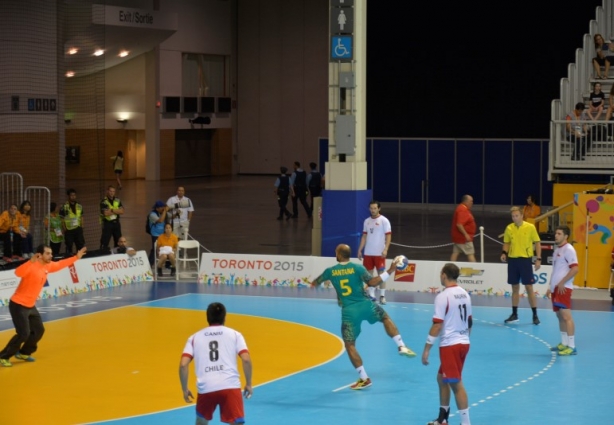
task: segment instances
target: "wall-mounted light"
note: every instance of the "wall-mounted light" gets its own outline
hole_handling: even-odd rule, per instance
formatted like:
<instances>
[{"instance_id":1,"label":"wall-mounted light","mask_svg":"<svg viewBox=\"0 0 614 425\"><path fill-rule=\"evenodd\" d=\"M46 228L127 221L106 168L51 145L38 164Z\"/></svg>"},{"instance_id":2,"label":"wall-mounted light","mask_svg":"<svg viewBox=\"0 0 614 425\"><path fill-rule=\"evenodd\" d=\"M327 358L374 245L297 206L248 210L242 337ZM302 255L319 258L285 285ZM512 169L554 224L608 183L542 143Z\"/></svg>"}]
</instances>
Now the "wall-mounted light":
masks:
<instances>
[{"instance_id":1,"label":"wall-mounted light","mask_svg":"<svg viewBox=\"0 0 614 425\"><path fill-rule=\"evenodd\" d=\"M96 56L100 56L104 54L104 50L102 49L98 49L93 53L95 57Z\"/></svg>"},{"instance_id":2,"label":"wall-mounted light","mask_svg":"<svg viewBox=\"0 0 614 425\"><path fill-rule=\"evenodd\" d=\"M120 57L125 57L129 55L129 52L125 50L121 51L118 55Z\"/></svg>"},{"instance_id":3,"label":"wall-mounted light","mask_svg":"<svg viewBox=\"0 0 614 425\"><path fill-rule=\"evenodd\" d=\"M124 118L120 118L116 120L118 123L125 124L128 122L128 119Z\"/></svg>"}]
</instances>

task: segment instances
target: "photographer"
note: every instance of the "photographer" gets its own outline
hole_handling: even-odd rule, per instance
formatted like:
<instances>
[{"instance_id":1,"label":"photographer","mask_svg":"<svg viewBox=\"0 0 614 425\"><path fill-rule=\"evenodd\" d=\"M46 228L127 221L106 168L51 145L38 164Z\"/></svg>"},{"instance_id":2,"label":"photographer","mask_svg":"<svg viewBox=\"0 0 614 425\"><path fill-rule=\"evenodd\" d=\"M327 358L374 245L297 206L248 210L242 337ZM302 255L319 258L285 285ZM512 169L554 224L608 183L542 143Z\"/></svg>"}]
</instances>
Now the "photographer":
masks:
<instances>
[{"instance_id":1,"label":"photographer","mask_svg":"<svg viewBox=\"0 0 614 425\"><path fill-rule=\"evenodd\" d=\"M185 192L184 187L178 187L176 196L169 198L167 202L168 209L168 220L172 225L173 233L182 239L186 239L188 234L190 221L191 221L194 210L193 204L188 197L184 196Z\"/></svg>"}]
</instances>

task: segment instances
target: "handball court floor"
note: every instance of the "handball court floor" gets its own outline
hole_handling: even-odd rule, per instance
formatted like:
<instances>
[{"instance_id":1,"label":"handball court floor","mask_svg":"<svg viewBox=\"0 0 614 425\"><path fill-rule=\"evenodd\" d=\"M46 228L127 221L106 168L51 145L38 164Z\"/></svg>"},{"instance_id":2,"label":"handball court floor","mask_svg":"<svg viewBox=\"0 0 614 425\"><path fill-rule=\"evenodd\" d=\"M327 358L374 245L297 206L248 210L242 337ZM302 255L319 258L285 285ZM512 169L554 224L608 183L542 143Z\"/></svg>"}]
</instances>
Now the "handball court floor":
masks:
<instances>
[{"instance_id":1,"label":"handball court floor","mask_svg":"<svg viewBox=\"0 0 614 425\"><path fill-rule=\"evenodd\" d=\"M430 366L421 365L420 356L433 314L433 294L388 291L386 310L395 321L405 341L419 356L413 359L401 358L380 324L365 325L357 344L373 386L360 392L347 389L357 377L339 338L340 312L331 289L204 286L189 281L173 282L166 279L37 302L47 328L33 364L14 360L12 368L0 368L1 395L0 424L166 424L195 423L194 405L183 402L178 379L178 362L187 337L206 326L206 306L213 301L223 302L228 310L227 325L239 330L246 338L254 364L254 396L245 402L246 423L256 424L357 424L390 423L424 424L436 416L439 404L435 377L439 362L437 349L431 351ZM562 424L610 423L611 358L614 351L614 315L606 290L576 290L574 304L578 356L558 357L548 349L559 342L558 322L547 300L539 299L540 326L532 325L526 299L521 299L520 324L504 325L502 320L510 314L509 297L473 297L474 321L471 350L462 376L468 391L472 423L539 424L555 421ZM142 236L142 215L156 199L164 199L173 194L177 185L184 185L197 210L190 233L212 252L309 255L311 226L304 214L297 220L277 223L271 177L241 176L221 179L192 179L180 182L125 182L121 196L126 208L123 229L131 245L138 249L147 248L147 235ZM392 220L394 245L391 255L404 254L413 259L447 260L449 247L426 248L447 244L452 205L447 207L383 205L382 212ZM509 221L508 207L476 206L473 211L477 221L495 236ZM14 332L7 307L0 307L0 345L4 345ZM493 253L500 252L495 242L488 242ZM193 373L189 387L196 393ZM220 423L217 411L211 424ZM452 416L451 424L458 423L458 416Z\"/></svg>"}]
</instances>

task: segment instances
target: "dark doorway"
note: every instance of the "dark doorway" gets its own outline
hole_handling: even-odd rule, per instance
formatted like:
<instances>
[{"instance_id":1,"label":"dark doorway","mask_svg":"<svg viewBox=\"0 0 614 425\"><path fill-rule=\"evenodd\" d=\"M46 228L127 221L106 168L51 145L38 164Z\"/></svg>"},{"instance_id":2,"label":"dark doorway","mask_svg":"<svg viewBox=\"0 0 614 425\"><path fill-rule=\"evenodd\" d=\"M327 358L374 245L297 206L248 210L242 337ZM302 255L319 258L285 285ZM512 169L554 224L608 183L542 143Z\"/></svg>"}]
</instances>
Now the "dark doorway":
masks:
<instances>
[{"instance_id":1,"label":"dark doorway","mask_svg":"<svg viewBox=\"0 0 614 425\"><path fill-rule=\"evenodd\" d=\"M214 129L191 129L189 130L176 130L175 137L175 178L207 176L211 176L211 151Z\"/></svg>"}]
</instances>

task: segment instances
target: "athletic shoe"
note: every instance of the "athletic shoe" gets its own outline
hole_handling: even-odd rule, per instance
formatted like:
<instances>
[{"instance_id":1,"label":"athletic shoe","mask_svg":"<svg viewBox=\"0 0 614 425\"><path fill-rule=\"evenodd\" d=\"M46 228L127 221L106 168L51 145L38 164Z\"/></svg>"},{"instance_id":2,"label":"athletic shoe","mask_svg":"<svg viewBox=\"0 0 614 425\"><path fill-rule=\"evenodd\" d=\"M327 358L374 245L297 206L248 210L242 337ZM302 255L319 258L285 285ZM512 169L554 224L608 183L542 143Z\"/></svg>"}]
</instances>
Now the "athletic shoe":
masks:
<instances>
[{"instance_id":1,"label":"athletic shoe","mask_svg":"<svg viewBox=\"0 0 614 425\"><path fill-rule=\"evenodd\" d=\"M447 420L444 419L443 422L439 422L439 420L435 419L435 420L428 422L427 425L446 425L448 424Z\"/></svg>"},{"instance_id":2,"label":"athletic shoe","mask_svg":"<svg viewBox=\"0 0 614 425\"><path fill-rule=\"evenodd\" d=\"M507 324L510 323L515 323L519 322L518 315L513 313L503 322Z\"/></svg>"},{"instance_id":3,"label":"athletic shoe","mask_svg":"<svg viewBox=\"0 0 614 425\"><path fill-rule=\"evenodd\" d=\"M12 367L12 363L7 359L4 359L0 358L0 366L5 367Z\"/></svg>"},{"instance_id":4,"label":"athletic shoe","mask_svg":"<svg viewBox=\"0 0 614 425\"><path fill-rule=\"evenodd\" d=\"M537 315L534 315L533 318L533 324L535 325L539 325L540 323L540 321Z\"/></svg>"},{"instance_id":5,"label":"athletic shoe","mask_svg":"<svg viewBox=\"0 0 614 425\"><path fill-rule=\"evenodd\" d=\"M35 358L34 358L29 355L22 354L18 352L19 353L15 354L15 358L28 362L34 362L35 360Z\"/></svg>"},{"instance_id":6,"label":"athletic shoe","mask_svg":"<svg viewBox=\"0 0 614 425\"><path fill-rule=\"evenodd\" d=\"M384 296L380 296L379 301L379 302L381 305L385 305L386 304L386 300Z\"/></svg>"},{"instance_id":7,"label":"athletic shoe","mask_svg":"<svg viewBox=\"0 0 614 425\"><path fill-rule=\"evenodd\" d=\"M170 277L171 275L171 277L175 276L175 271L177 270L173 267L171 267Z\"/></svg>"},{"instance_id":8,"label":"athletic shoe","mask_svg":"<svg viewBox=\"0 0 614 425\"><path fill-rule=\"evenodd\" d=\"M4 256L3 259L4 261L8 263L12 262L11 258L9 257Z\"/></svg>"},{"instance_id":9,"label":"athletic shoe","mask_svg":"<svg viewBox=\"0 0 614 425\"><path fill-rule=\"evenodd\" d=\"M556 352L564 350L567 347L561 343L560 343L556 346L554 346L550 348L550 351Z\"/></svg>"},{"instance_id":10,"label":"athletic shoe","mask_svg":"<svg viewBox=\"0 0 614 425\"><path fill-rule=\"evenodd\" d=\"M561 356L568 356L577 355L577 353L576 348L566 347L562 350L558 351L558 355Z\"/></svg>"},{"instance_id":11,"label":"athletic shoe","mask_svg":"<svg viewBox=\"0 0 614 425\"><path fill-rule=\"evenodd\" d=\"M21 261L25 258L22 257L17 255L13 255L12 258L12 260Z\"/></svg>"},{"instance_id":12,"label":"athletic shoe","mask_svg":"<svg viewBox=\"0 0 614 425\"><path fill-rule=\"evenodd\" d=\"M450 412L440 407L438 418L434 420L427 423L427 425L437 425L448 424L448 422L447 418Z\"/></svg>"},{"instance_id":13,"label":"athletic shoe","mask_svg":"<svg viewBox=\"0 0 614 425\"><path fill-rule=\"evenodd\" d=\"M355 390L361 390L371 386L373 384L372 383L369 377L365 380L359 378L355 384L350 385L350 389Z\"/></svg>"},{"instance_id":14,"label":"athletic shoe","mask_svg":"<svg viewBox=\"0 0 614 425\"><path fill-rule=\"evenodd\" d=\"M404 346L400 346L398 349L398 351L399 355L409 357L415 357L416 355L417 354L410 349Z\"/></svg>"},{"instance_id":15,"label":"athletic shoe","mask_svg":"<svg viewBox=\"0 0 614 425\"><path fill-rule=\"evenodd\" d=\"M162 270L159 266L157 269L157 275L159 276L163 276Z\"/></svg>"}]
</instances>

